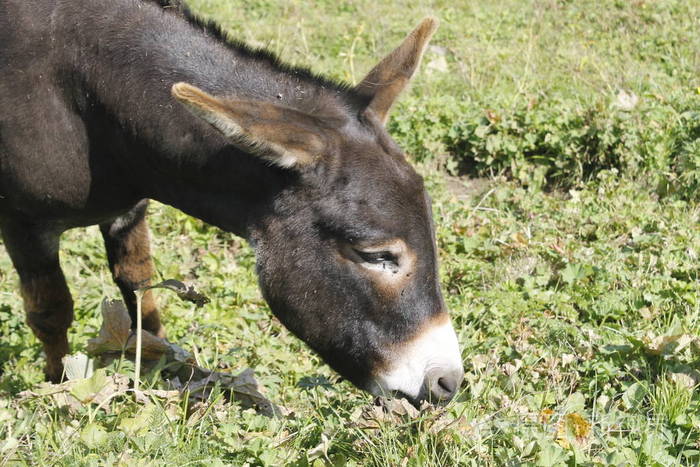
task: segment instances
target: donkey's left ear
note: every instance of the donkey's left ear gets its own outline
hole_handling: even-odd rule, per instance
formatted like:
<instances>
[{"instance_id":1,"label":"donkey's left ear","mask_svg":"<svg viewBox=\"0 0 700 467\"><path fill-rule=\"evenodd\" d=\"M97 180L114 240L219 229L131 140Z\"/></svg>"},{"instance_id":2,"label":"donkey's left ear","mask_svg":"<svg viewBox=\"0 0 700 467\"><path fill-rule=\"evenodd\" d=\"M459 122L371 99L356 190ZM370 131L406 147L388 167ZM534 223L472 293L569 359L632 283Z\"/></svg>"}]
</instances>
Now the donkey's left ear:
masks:
<instances>
[{"instance_id":1,"label":"donkey's left ear","mask_svg":"<svg viewBox=\"0 0 700 467\"><path fill-rule=\"evenodd\" d=\"M249 153L283 168L299 167L311 164L321 157L325 150L324 130L320 121L312 116L300 111L268 102L215 97L192 85L183 82L172 85L171 94L193 114L210 124L230 140L232 144Z\"/></svg>"},{"instance_id":2,"label":"donkey's left ear","mask_svg":"<svg viewBox=\"0 0 700 467\"><path fill-rule=\"evenodd\" d=\"M385 124L390 109L400 93L406 88L419 65L424 52L430 39L437 28L439 23L436 17L426 17L406 38L402 44L375 66L356 88L357 92L369 98L369 104L367 109L372 111Z\"/></svg>"}]
</instances>

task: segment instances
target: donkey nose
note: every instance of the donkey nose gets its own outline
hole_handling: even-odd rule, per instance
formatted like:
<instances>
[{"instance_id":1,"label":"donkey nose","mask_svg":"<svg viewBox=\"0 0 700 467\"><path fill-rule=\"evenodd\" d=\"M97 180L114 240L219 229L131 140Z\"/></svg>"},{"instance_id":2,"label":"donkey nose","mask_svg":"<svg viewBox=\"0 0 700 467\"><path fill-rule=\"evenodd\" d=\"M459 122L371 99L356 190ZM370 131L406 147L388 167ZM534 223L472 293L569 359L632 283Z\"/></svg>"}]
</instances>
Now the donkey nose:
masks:
<instances>
[{"instance_id":1,"label":"donkey nose","mask_svg":"<svg viewBox=\"0 0 700 467\"><path fill-rule=\"evenodd\" d=\"M426 377L427 381L428 397L429 401L436 403L447 403L456 395L463 380L464 376L463 370L461 369L443 370L434 371Z\"/></svg>"}]
</instances>

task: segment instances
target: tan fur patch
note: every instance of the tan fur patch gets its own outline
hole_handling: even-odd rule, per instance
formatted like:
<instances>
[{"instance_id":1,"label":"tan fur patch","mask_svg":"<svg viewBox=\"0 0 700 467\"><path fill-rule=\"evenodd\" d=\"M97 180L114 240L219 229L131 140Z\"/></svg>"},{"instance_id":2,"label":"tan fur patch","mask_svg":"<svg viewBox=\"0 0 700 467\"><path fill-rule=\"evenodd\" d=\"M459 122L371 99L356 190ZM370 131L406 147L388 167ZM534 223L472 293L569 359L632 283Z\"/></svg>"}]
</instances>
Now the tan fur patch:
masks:
<instances>
[{"instance_id":1,"label":"tan fur patch","mask_svg":"<svg viewBox=\"0 0 700 467\"><path fill-rule=\"evenodd\" d=\"M124 237L113 267L113 276L117 283L131 284L135 287L141 287L149 285L154 272L150 251L150 237L146 221L142 220L139 224L135 225L131 231ZM165 330L161 324L158 310L153 295L150 291L146 291L142 298L142 306L143 328L148 331L161 337L165 337Z\"/></svg>"},{"instance_id":2,"label":"tan fur patch","mask_svg":"<svg viewBox=\"0 0 700 467\"><path fill-rule=\"evenodd\" d=\"M416 261L417 259L415 252L408 247L402 239L397 239L383 244L378 244L366 249L366 251L385 251L389 252L398 258L398 267L395 271L379 269L367 268L367 274L371 276L380 294L389 299L393 299L404 290L415 274Z\"/></svg>"},{"instance_id":3,"label":"tan fur patch","mask_svg":"<svg viewBox=\"0 0 700 467\"><path fill-rule=\"evenodd\" d=\"M113 273L116 278L122 278L136 284L149 281L153 273L153 267L150 254L150 237L146 223L142 221L134 227L128 234L124 236L118 261L115 263Z\"/></svg>"}]
</instances>

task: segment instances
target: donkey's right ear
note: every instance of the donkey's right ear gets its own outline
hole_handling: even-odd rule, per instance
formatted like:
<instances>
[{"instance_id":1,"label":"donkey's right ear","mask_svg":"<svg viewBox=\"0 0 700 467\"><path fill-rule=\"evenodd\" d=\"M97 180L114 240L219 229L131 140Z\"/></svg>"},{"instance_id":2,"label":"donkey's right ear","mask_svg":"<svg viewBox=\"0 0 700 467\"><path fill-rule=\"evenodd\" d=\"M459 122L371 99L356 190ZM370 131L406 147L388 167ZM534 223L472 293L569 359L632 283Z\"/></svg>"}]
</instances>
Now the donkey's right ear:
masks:
<instances>
[{"instance_id":1,"label":"donkey's right ear","mask_svg":"<svg viewBox=\"0 0 700 467\"><path fill-rule=\"evenodd\" d=\"M192 85L180 82L172 86L171 94L193 114L207 122L231 140L233 144L245 151L263 158L276 165L286 168L311 164L324 153L325 146L323 132L315 118L297 110L266 102L217 98Z\"/></svg>"},{"instance_id":2,"label":"donkey's right ear","mask_svg":"<svg viewBox=\"0 0 700 467\"><path fill-rule=\"evenodd\" d=\"M356 91L367 98L369 103L367 109L372 111L382 123L386 123L389 111L399 95L408 85L416 71L430 39L438 27L439 21L433 17L427 17L411 32L397 48L372 69L366 77L356 87Z\"/></svg>"}]
</instances>

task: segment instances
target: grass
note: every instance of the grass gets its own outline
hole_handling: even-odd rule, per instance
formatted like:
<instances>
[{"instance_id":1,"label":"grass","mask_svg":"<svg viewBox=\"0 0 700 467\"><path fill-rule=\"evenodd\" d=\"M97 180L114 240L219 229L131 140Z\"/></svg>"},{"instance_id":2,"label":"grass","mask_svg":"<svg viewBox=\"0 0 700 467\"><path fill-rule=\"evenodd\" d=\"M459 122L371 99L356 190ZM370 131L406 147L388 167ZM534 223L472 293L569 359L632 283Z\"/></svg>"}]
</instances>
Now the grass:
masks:
<instances>
[{"instance_id":1,"label":"grass","mask_svg":"<svg viewBox=\"0 0 700 467\"><path fill-rule=\"evenodd\" d=\"M253 366L270 399L294 410L294 417L274 421L225 403L214 394L210 405L195 411L180 402L153 397L147 404L121 396L98 411L93 403L71 411L44 397L25 399L17 394L38 387L43 364L38 343L24 323L15 274L5 253L0 254L0 463L90 465L472 465L697 465L700 461L700 398L695 390L700 379L700 209L697 192L700 187L700 5L684 1L578 1L406 2L254 1L190 0L193 9L216 18L235 35L279 52L285 59L354 83L425 14L438 15L443 21L412 90L396 108L389 128L425 176L434 199L443 288L460 339L467 375L461 394L440 420L430 413L365 429L358 414L369 398L341 380L271 316L256 286L253 251L241 240L159 204L151 207L150 222L159 277L195 281L213 301L201 310L159 293L170 340L194 351L200 365L234 373ZM109 276L98 231L95 227L66 233L61 257L76 303L76 320L69 339L80 352L100 327L99 305L103 298L119 296Z\"/></svg>"}]
</instances>

